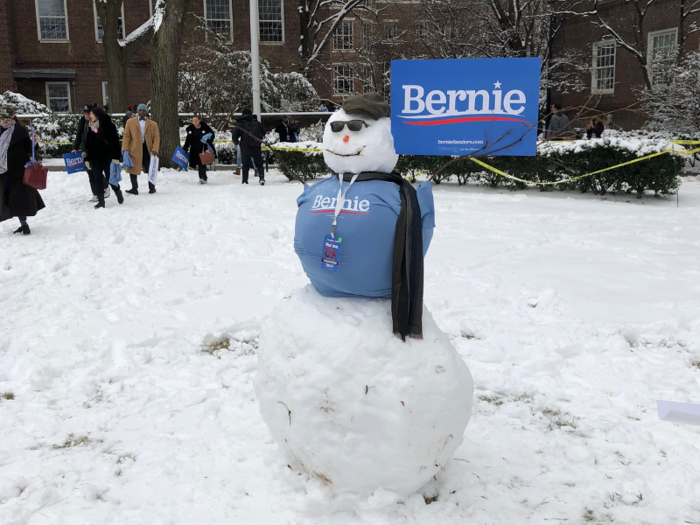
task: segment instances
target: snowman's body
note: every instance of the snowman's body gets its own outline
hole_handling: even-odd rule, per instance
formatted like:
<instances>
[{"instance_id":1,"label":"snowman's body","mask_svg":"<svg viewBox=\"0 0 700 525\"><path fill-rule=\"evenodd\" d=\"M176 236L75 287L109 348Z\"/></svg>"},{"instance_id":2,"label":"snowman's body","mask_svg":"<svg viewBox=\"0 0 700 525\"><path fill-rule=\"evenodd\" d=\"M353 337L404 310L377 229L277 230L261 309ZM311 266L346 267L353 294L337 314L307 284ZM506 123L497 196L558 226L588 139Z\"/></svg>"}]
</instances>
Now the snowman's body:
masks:
<instances>
[{"instance_id":1,"label":"snowman's body","mask_svg":"<svg viewBox=\"0 0 700 525\"><path fill-rule=\"evenodd\" d=\"M460 443L471 413L473 383L468 368L424 308L423 339L407 339L405 343L393 335L390 300L368 298L391 296L391 261L396 220L400 206L398 190L393 182L369 181L354 183L340 202L346 210L363 213L338 214L337 235L344 238L337 272L320 271L323 236L329 233L336 209L330 206L331 195L336 198L341 185L334 177L306 189L299 201L295 248L313 284L291 294L273 312L262 326L259 349L259 370L254 383L263 416L289 464L330 485L334 492L368 495L381 487L407 496L428 482L444 466ZM349 115L341 110L329 119L324 136L324 158L335 173L390 172L397 162L388 118L369 119L360 115ZM430 185L418 188L423 228L424 251L428 248L434 223ZM363 119L367 123L358 131L331 131L331 122ZM312 209L317 200L321 210ZM354 193L363 197L355 202ZM340 194L350 185L345 182Z\"/></svg>"}]
</instances>

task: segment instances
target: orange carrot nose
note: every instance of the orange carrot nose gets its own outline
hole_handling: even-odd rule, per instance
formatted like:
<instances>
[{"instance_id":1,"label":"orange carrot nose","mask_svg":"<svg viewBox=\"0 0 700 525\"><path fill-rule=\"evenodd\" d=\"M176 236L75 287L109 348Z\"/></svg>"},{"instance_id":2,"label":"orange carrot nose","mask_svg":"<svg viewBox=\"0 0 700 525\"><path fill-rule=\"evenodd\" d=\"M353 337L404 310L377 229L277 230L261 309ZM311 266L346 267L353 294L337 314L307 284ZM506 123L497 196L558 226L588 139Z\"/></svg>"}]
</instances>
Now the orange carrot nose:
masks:
<instances>
[{"instance_id":1,"label":"orange carrot nose","mask_svg":"<svg viewBox=\"0 0 700 525\"><path fill-rule=\"evenodd\" d=\"M349 140L349 136L345 136L343 139L343 141L347 143Z\"/></svg>"}]
</instances>

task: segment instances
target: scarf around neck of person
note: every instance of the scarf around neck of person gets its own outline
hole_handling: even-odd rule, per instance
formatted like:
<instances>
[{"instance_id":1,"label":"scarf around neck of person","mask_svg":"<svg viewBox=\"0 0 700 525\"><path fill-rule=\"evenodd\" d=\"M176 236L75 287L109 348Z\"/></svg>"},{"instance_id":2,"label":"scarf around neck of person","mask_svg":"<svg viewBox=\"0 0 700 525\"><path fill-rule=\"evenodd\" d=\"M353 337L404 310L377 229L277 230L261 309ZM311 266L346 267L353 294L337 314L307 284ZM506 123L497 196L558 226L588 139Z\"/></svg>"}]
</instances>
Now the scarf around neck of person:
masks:
<instances>
[{"instance_id":1,"label":"scarf around neck of person","mask_svg":"<svg viewBox=\"0 0 700 525\"><path fill-rule=\"evenodd\" d=\"M99 120L95 121L96 122L90 121L89 124L90 128L96 130L100 128L100 125Z\"/></svg>"},{"instance_id":2,"label":"scarf around neck of person","mask_svg":"<svg viewBox=\"0 0 700 525\"><path fill-rule=\"evenodd\" d=\"M0 136L0 173L4 173L7 172L8 166L8 161L7 157L8 151L14 130L16 121L12 120L10 125L6 129L3 125L3 132Z\"/></svg>"},{"instance_id":3,"label":"scarf around neck of person","mask_svg":"<svg viewBox=\"0 0 700 525\"><path fill-rule=\"evenodd\" d=\"M423 339L422 321L424 277L422 221L420 208L415 188L398 173L361 172L355 182L374 180L392 182L398 185L401 201L401 206L396 225L392 265L392 285L391 302L393 333L404 341L407 336L416 339ZM350 182L355 174L347 173L343 175L343 181Z\"/></svg>"}]
</instances>

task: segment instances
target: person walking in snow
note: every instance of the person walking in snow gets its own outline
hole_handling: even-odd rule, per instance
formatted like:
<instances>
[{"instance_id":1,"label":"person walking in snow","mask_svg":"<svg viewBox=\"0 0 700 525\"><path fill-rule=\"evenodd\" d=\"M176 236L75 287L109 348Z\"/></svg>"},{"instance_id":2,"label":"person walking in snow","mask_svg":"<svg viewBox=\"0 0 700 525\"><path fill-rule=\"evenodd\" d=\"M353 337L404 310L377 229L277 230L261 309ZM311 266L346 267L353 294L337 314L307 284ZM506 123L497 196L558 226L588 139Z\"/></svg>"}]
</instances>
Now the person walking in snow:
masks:
<instances>
[{"instance_id":1,"label":"person walking in snow","mask_svg":"<svg viewBox=\"0 0 700 525\"><path fill-rule=\"evenodd\" d=\"M264 175L264 171L261 146L262 146L262 140L265 136L265 129L263 125L257 121L256 117L248 107L242 111L242 116L238 121L235 129L232 135L232 141L237 146L240 144L243 157L243 171L242 184L248 184L248 177L251 164L251 160L253 160L260 178L259 183L265 185Z\"/></svg>"},{"instance_id":2,"label":"person walking in snow","mask_svg":"<svg viewBox=\"0 0 700 525\"><path fill-rule=\"evenodd\" d=\"M109 184L117 197L118 203L122 205L124 198L118 183L114 185L109 183L111 163L120 164L121 157L119 139L117 129L109 115L103 110L99 108L92 108L89 119L89 130L87 134L83 156L92 173L91 182L93 192L99 199L94 209L105 208L105 194L100 190Z\"/></svg>"},{"instance_id":3,"label":"person walking in snow","mask_svg":"<svg viewBox=\"0 0 700 525\"><path fill-rule=\"evenodd\" d=\"M73 142L73 148L72 153L76 154L79 151L85 151L85 142L89 131L90 113L93 106L85 105L83 111L83 115L79 121L76 131L76 136ZM86 171L88 175L88 180L92 191L92 177L91 170L86 167ZM109 184L104 189L104 197L108 198L110 194ZM98 202L98 197L93 192L93 196L90 202Z\"/></svg>"},{"instance_id":4,"label":"person walking in snow","mask_svg":"<svg viewBox=\"0 0 700 525\"><path fill-rule=\"evenodd\" d=\"M45 205L37 190L23 183L25 165L32 159L32 140L36 141L36 136L31 138L26 128L22 126L16 118L13 107L5 106L0 108L0 222L15 217L19 218L20 226L14 233L21 233L28 236L31 232L27 220L28 216L35 216Z\"/></svg>"},{"instance_id":5,"label":"person walking in snow","mask_svg":"<svg viewBox=\"0 0 700 525\"><path fill-rule=\"evenodd\" d=\"M214 151L215 156L216 154L214 143L215 131L198 116L194 116L190 125L186 128L187 136L183 149L190 157L189 166L194 169L197 169L199 173L200 184L206 184L208 180L207 175L207 166L201 163L199 154L207 150L207 143ZM203 142L202 140L205 136L210 136Z\"/></svg>"},{"instance_id":6,"label":"person walking in snow","mask_svg":"<svg viewBox=\"0 0 700 525\"><path fill-rule=\"evenodd\" d=\"M561 112L561 104L553 104L551 107L552 115L545 136L546 139L564 140L570 138L569 133L569 120L567 116Z\"/></svg>"},{"instance_id":7,"label":"person walking in snow","mask_svg":"<svg viewBox=\"0 0 700 525\"><path fill-rule=\"evenodd\" d=\"M133 195L138 195L138 176L143 171L148 175L151 157L158 154L160 143L159 129L157 123L149 119L146 104L140 104L137 108L137 116L130 118L125 127L122 143L122 152L128 152L133 164L132 168L126 169L130 176L132 188L126 192ZM149 181L149 193L156 193L155 185Z\"/></svg>"},{"instance_id":8,"label":"person walking in snow","mask_svg":"<svg viewBox=\"0 0 700 525\"><path fill-rule=\"evenodd\" d=\"M127 110L123 118L122 119L122 126L125 127L129 119L132 118L133 114L133 106L129 105Z\"/></svg>"}]
</instances>

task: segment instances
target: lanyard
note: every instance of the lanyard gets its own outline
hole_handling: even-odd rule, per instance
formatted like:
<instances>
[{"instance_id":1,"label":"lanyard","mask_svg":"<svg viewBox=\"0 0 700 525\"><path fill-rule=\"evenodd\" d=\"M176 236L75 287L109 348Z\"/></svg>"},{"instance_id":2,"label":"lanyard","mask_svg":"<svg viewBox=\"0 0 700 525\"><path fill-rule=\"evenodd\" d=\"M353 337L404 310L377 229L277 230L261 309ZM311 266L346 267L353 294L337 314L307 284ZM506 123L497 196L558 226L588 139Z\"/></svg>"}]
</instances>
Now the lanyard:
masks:
<instances>
[{"instance_id":1,"label":"lanyard","mask_svg":"<svg viewBox=\"0 0 700 525\"><path fill-rule=\"evenodd\" d=\"M353 183L355 182L359 175L360 174L355 174L352 178L348 186L345 190L345 192L342 191L342 175L338 174L339 189L336 201L336 205L334 214L334 218L332 226L331 237L335 239L335 234L337 226L337 219L339 215L345 201L345 197Z\"/></svg>"}]
</instances>

